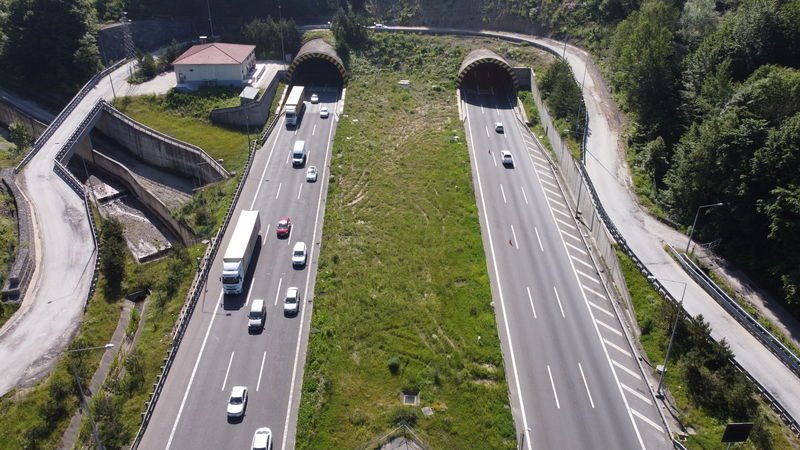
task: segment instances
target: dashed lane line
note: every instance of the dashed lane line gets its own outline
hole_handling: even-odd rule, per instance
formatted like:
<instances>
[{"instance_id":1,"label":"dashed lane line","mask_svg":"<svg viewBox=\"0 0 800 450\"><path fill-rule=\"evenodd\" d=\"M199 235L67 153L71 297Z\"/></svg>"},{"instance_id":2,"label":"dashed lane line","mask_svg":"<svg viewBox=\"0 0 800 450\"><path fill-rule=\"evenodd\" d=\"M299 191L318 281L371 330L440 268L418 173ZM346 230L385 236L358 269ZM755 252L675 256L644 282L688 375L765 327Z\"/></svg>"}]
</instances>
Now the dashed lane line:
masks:
<instances>
[{"instance_id":1,"label":"dashed lane line","mask_svg":"<svg viewBox=\"0 0 800 450\"><path fill-rule=\"evenodd\" d=\"M531 294L530 289L529 287L526 287L526 289L529 300L530 305L532 309L533 315L536 320L537 316L533 302Z\"/></svg>"},{"instance_id":2,"label":"dashed lane line","mask_svg":"<svg viewBox=\"0 0 800 450\"><path fill-rule=\"evenodd\" d=\"M565 318L565 314L563 309L562 304L560 300L560 297L555 286L553 286L553 288L559 307L562 317Z\"/></svg>"},{"instance_id":3,"label":"dashed lane line","mask_svg":"<svg viewBox=\"0 0 800 450\"><path fill-rule=\"evenodd\" d=\"M594 410L595 407L589 387L580 363L578 363L579 370L581 374L588 397L591 405Z\"/></svg>"},{"instance_id":4,"label":"dashed lane line","mask_svg":"<svg viewBox=\"0 0 800 450\"><path fill-rule=\"evenodd\" d=\"M560 405L557 394L555 385L553 379L550 367L551 366L547 365L547 368L552 388L553 391L557 409L560 409Z\"/></svg>"}]
</instances>

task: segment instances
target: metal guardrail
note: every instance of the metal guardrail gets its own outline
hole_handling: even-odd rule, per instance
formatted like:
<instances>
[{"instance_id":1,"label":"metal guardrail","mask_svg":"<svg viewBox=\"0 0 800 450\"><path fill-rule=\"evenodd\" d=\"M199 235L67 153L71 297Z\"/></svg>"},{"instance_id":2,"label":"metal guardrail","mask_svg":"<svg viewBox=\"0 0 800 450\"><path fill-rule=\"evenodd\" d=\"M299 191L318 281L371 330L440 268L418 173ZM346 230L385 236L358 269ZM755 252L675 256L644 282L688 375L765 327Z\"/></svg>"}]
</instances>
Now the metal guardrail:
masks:
<instances>
[{"instance_id":1,"label":"metal guardrail","mask_svg":"<svg viewBox=\"0 0 800 450\"><path fill-rule=\"evenodd\" d=\"M179 315L178 321L173 329L173 340L161 367L161 371L145 406L145 410L142 414L142 422L130 448L136 449L140 443L144 433L148 425L172 364L188 325L190 319L199 298L208 275L209 270L218 251L220 242L225 233L234 213L255 156L257 146L262 144L260 137L250 145L248 159L226 215L220 228L210 243L203 258L187 295L187 300ZM278 121L280 115L276 115L261 137L265 139L273 130Z\"/></svg>"},{"instance_id":2,"label":"metal guardrail","mask_svg":"<svg viewBox=\"0 0 800 450\"><path fill-rule=\"evenodd\" d=\"M83 99L90 90L94 88L101 79L107 74L115 70L128 60L121 60L109 67L97 73L91 77L58 115L39 138L34 143L31 150L15 168L13 172L19 173L30 160L35 156L45 143L55 132Z\"/></svg>"},{"instance_id":3,"label":"metal guardrail","mask_svg":"<svg viewBox=\"0 0 800 450\"><path fill-rule=\"evenodd\" d=\"M797 355L753 317L710 278L686 255L678 252L670 246L670 250L690 276L696 280L703 288L741 324L766 346L791 370L800 377L800 359Z\"/></svg>"}]
</instances>

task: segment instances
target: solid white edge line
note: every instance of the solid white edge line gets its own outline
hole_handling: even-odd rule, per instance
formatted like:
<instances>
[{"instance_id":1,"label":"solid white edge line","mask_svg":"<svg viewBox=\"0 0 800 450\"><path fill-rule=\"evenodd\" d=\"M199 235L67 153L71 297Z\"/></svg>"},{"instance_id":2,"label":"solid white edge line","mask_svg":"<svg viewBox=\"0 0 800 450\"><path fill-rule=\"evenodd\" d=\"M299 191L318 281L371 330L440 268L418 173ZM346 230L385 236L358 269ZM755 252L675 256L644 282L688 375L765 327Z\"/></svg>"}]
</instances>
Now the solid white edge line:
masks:
<instances>
[{"instance_id":1,"label":"solid white edge line","mask_svg":"<svg viewBox=\"0 0 800 450\"><path fill-rule=\"evenodd\" d=\"M300 348L301 348L305 314L310 307L301 308L300 326L298 327L297 342L293 366L292 379L289 392L289 398L287 404L285 421L282 440L281 449L285 450L286 446L289 424L292 411L291 407L293 399L294 389L297 379L297 373ZM319 222L319 217L323 196L327 191L327 189L320 189L318 200L314 231L308 253L308 258L307 267L311 264L313 249L317 234ZM325 161L322 169L323 183L327 183L325 176L328 166L332 143L332 136L335 121L331 121L327 143ZM307 302L310 302L311 294L307 293L312 269L307 271L306 281L303 292L305 293Z\"/></svg>"},{"instance_id":2,"label":"solid white edge line","mask_svg":"<svg viewBox=\"0 0 800 450\"><path fill-rule=\"evenodd\" d=\"M535 233L536 234L538 243L541 251L544 252L544 250L543 245L538 232L538 228L536 227L534 227Z\"/></svg>"},{"instance_id":3,"label":"solid white edge line","mask_svg":"<svg viewBox=\"0 0 800 450\"><path fill-rule=\"evenodd\" d=\"M180 406L167 443L164 450L169 450L179 422L195 376L213 323L218 314L216 314L216 309L222 301L224 293L220 292L219 298L215 305L215 313L213 314L205 335L187 386Z\"/></svg>"},{"instance_id":4,"label":"solid white edge line","mask_svg":"<svg viewBox=\"0 0 800 450\"><path fill-rule=\"evenodd\" d=\"M257 384L256 391L259 391L262 377L263 371L266 355L266 351L264 351L263 354Z\"/></svg>"},{"instance_id":5,"label":"solid white edge line","mask_svg":"<svg viewBox=\"0 0 800 450\"><path fill-rule=\"evenodd\" d=\"M530 291L529 287L526 287L527 294L529 298L529 300L532 310L534 318L535 320L537 317L537 316Z\"/></svg>"},{"instance_id":6,"label":"solid white edge line","mask_svg":"<svg viewBox=\"0 0 800 450\"><path fill-rule=\"evenodd\" d=\"M556 389L552 375L551 370L549 365L547 365L547 369L553 392L557 408L558 409L560 409L560 405Z\"/></svg>"},{"instance_id":7,"label":"solid white edge line","mask_svg":"<svg viewBox=\"0 0 800 450\"><path fill-rule=\"evenodd\" d=\"M584 384L591 405L594 410L595 406L592 397L586 378L582 369L581 363L578 363L578 365Z\"/></svg>"},{"instance_id":8,"label":"solid white edge line","mask_svg":"<svg viewBox=\"0 0 800 450\"><path fill-rule=\"evenodd\" d=\"M553 286L553 288L561 313L562 317L565 318L565 314L560 299L556 286Z\"/></svg>"},{"instance_id":9,"label":"solid white edge line","mask_svg":"<svg viewBox=\"0 0 800 450\"><path fill-rule=\"evenodd\" d=\"M221 391L224 391L227 381L229 375L230 369L235 352L233 351L232 351L230 356L225 375L222 386Z\"/></svg>"},{"instance_id":10,"label":"solid white edge line","mask_svg":"<svg viewBox=\"0 0 800 450\"><path fill-rule=\"evenodd\" d=\"M465 109L467 118L466 122L471 145L470 148L472 155L472 159L475 165L475 174L478 182L477 184L481 202L482 209L487 231L487 239L489 243L493 269L497 280L497 286L506 337L508 344L512 370L522 417L523 423L522 427L528 450L532 450L532 446L526 414L520 386L518 373L504 300L501 287L499 271L497 265L491 232L488 219L477 160L475 153L475 148L471 130L471 122L468 109Z\"/></svg>"}]
</instances>

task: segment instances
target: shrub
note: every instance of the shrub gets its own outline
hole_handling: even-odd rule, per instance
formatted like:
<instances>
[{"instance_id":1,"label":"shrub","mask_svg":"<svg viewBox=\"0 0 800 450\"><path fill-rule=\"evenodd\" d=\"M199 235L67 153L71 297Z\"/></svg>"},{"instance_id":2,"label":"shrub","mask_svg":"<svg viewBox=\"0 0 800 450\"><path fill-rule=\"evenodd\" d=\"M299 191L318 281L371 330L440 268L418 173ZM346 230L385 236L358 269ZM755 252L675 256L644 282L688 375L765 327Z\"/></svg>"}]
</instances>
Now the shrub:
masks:
<instances>
[{"instance_id":1,"label":"shrub","mask_svg":"<svg viewBox=\"0 0 800 450\"><path fill-rule=\"evenodd\" d=\"M399 372L401 363L399 358L395 356L396 357L393 357L389 360L387 365L389 370L393 375L397 375Z\"/></svg>"}]
</instances>

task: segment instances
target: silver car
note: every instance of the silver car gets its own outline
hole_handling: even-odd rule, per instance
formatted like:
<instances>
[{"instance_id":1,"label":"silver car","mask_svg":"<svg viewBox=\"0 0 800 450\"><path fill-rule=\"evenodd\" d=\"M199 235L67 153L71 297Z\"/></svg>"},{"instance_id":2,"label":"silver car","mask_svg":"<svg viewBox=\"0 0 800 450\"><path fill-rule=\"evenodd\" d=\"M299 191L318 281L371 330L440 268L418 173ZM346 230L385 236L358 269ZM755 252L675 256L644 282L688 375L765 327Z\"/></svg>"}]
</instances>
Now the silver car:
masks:
<instances>
[{"instance_id":1,"label":"silver car","mask_svg":"<svg viewBox=\"0 0 800 450\"><path fill-rule=\"evenodd\" d=\"M309 182L316 182L317 180L317 170L316 166L312 166L314 165L308 167L306 176L306 180Z\"/></svg>"},{"instance_id":2,"label":"silver car","mask_svg":"<svg viewBox=\"0 0 800 450\"><path fill-rule=\"evenodd\" d=\"M257 429L254 435L251 447L252 450L272 450L272 434L271 429L266 427L262 427Z\"/></svg>"},{"instance_id":3,"label":"silver car","mask_svg":"<svg viewBox=\"0 0 800 450\"><path fill-rule=\"evenodd\" d=\"M289 316L293 316L297 314L299 310L299 305L300 301L299 290L297 287L289 287L286 292L286 296L284 302L284 315Z\"/></svg>"},{"instance_id":4,"label":"silver car","mask_svg":"<svg viewBox=\"0 0 800 450\"><path fill-rule=\"evenodd\" d=\"M227 407L227 413L228 417L241 417L244 413L247 401L247 388L244 386L233 386Z\"/></svg>"}]
</instances>

